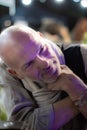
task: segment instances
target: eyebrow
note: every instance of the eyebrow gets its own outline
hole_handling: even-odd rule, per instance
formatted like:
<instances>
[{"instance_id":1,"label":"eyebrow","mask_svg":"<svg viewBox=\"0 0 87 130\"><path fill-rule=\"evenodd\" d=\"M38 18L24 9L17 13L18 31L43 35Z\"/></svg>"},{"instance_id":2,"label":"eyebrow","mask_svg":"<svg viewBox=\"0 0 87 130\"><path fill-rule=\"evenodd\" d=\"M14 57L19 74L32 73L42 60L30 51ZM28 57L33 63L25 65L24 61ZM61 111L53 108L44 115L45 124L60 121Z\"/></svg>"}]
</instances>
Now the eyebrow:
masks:
<instances>
[{"instance_id":1,"label":"eyebrow","mask_svg":"<svg viewBox=\"0 0 87 130\"><path fill-rule=\"evenodd\" d=\"M31 66L29 65L31 64L33 60L32 60L28 62L23 65L22 67L23 71L27 66Z\"/></svg>"}]
</instances>

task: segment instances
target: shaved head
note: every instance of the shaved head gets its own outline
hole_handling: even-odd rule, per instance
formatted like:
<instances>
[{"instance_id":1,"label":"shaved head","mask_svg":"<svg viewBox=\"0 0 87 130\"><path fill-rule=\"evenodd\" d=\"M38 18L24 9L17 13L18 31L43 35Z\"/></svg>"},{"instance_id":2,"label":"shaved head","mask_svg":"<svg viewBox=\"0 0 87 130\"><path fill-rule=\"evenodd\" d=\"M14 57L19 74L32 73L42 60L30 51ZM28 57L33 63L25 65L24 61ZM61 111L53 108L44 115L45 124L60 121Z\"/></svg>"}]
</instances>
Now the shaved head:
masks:
<instances>
[{"instance_id":1,"label":"shaved head","mask_svg":"<svg viewBox=\"0 0 87 130\"><path fill-rule=\"evenodd\" d=\"M41 35L31 28L27 26L21 25L15 25L10 27L9 27L2 32L0 36L0 55L4 62L8 67L7 66L9 72L15 76L16 76L21 79L26 78L26 77L33 80L34 81L39 81L48 82L46 83L52 82L56 80L61 71L60 66L60 60L59 62L60 56L60 54L56 48L56 45L53 44L51 47L52 42L48 40L41 36ZM48 68L50 68L51 71L44 71ZM59 59L57 57L57 53L59 57Z\"/></svg>"},{"instance_id":2,"label":"shaved head","mask_svg":"<svg viewBox=\"0 0 87 130\"><path fill-rule=\"evenodd\" d=\"M10 27L9 27L3 31L2 32L0 36L0 55L3 60L8 66L13 67L14 65L14 64L13 60L17 62L14 63L18 62L17 59L16 55L14 54L16 54L20 55L18 54L19 52L19 48L20 48L24 47L21 45L29 43L30 39L35 35L37 35L36 31L35 31L32 29L26 26L22 25L14 25Z\"/></svg>"}]
</instances>

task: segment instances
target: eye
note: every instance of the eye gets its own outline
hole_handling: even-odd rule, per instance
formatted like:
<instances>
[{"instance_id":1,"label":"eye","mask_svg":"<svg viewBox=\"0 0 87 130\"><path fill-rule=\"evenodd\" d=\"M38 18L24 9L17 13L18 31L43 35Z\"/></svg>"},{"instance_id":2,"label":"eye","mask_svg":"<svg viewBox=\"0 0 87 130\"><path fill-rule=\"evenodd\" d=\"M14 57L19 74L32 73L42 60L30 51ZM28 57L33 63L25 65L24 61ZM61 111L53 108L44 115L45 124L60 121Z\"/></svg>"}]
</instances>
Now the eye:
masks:
<instances>
[{"instance_id":1,"label":"eye","mask_svg":"<svg viewBox=\"0 0 87 130\"><path fill-rule=\"evenodd\" d=\"M32 61L27 63L26 63L24 67L26 69L31 66L31 64L34 62Z\"/></svg>"}]
</instances>

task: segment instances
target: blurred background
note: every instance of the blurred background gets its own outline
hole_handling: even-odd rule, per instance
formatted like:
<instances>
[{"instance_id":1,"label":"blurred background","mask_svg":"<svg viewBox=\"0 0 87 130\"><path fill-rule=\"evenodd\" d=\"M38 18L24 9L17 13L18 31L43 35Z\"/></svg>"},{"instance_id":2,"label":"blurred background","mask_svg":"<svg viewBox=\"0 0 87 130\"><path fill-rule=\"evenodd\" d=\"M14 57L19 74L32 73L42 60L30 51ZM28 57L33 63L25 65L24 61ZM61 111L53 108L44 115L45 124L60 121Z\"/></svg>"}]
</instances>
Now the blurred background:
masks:
<instances>
[{"instance_id":1,"label":"blurred background","mask_svg":"<svg viewBox=\"0 0 87 130\"><path fill-rule=\"evenodd\" d=\"M21 22L37 30L39 30L41 27L44 20L46 24L46 19L54 19L59 23L61 23L68 28L68 30L70 33L72 39L76 41L82 40L79 38L75 39L74 33L76 33L75 35L79 35L81 34L77 34L81 31L77 28L79 28L84 24L83 21L86 21L85 23L86 23L86 27L82 27L81 33L82 32L87 32L87 22L86 20L87 16L87 0L0 0L0 31L1 31L5 28L14 24ZM82 23L77 27L76 27L78 22L82 20L82 21ZM87 34L85 34L86 36L87 38ZM77 29L79 31L77 32ZM84 28L86 29L83 29Z\"/></svg>"},{"instance_id":2,"label":"blurred background","mask_svg":"<svg viewBox=\"0 0 87 130\"><path fill-rule=\"evenodd\" d=\"M23 21L27 22L27 24L37 29L38 29L41 23L41 19L45 17L54 18L60 21L64 22L64 24L68 25L68 26L71 31L73 27L77 21L79 19L84 16L87 17L87 0L0 0L0 29L4 28L4 26L8 26L19 20L23 20Z\"/></svg>"}]
</instances>

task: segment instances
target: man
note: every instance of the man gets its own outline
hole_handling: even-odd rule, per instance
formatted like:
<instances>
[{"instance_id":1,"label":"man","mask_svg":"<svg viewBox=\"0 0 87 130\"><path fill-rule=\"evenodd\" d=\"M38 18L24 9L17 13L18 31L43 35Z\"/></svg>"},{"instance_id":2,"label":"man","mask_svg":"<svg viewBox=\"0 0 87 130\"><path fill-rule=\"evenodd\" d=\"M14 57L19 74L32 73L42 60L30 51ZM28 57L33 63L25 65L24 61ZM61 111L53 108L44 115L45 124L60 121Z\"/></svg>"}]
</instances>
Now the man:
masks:
<instances>
[{"instance_id":1,"label":"man","mask_svg":"<svg viewBox=\"0 0 87 130\"><path fill-rule=\"evenodd\" d=\"M6 65L7 67L8 72L22 80L29 93L28 92L29 97L27 98L26 99L24 95L23 98L20 98L23 91L16 91L18 86L14 87L15 93L13 91L13 98L17 92L16 100L17 101L13 100L13 103L10 109L9 119L13 120L17 120L21 121L25 120L29 124L29 128L32 130L55 130L59 128L60 128L74 117L80 112L77 111L80 111L83 116L84 120L84 123L85 123L85 118L87 118L87 111L86 113L87 105L86 101L87 99L87 92L86 94L87 87L75 74L66 67L61 65L65 64L65 61L64 56L62 52L59 47L58 47L50 41L41 36L41 35L32 29L26 26L20 25L15 25L8 28L1 33L0 40L0 54L2 59ZM64 81L66 82L62 83L58 85L59 81L61 81L62 77L66 77ZM86 125L86 124L84 124L84 127L85 129ZM68 70L69 74L66 74ZM60 77L60 80L58 80L58 77ZM52 87L51 85L52 83L54 83ZM54 88L56 90L50 90ZM64 98L62 94L65 94ZM69 95L69 97L65 97L68 95ZM80 101L83 99L84 99L82 102ZM80 100L79 97L82 99Z\"/></svg>"}]
</instances>

